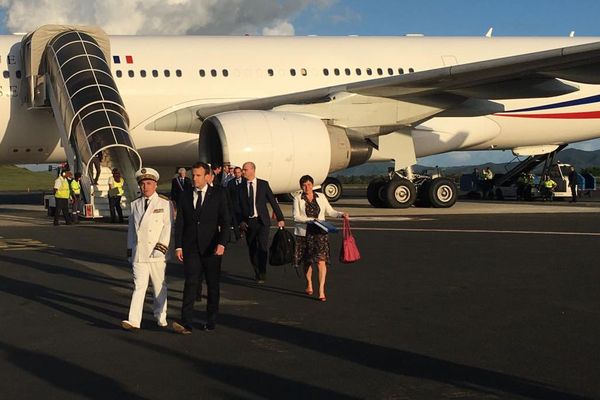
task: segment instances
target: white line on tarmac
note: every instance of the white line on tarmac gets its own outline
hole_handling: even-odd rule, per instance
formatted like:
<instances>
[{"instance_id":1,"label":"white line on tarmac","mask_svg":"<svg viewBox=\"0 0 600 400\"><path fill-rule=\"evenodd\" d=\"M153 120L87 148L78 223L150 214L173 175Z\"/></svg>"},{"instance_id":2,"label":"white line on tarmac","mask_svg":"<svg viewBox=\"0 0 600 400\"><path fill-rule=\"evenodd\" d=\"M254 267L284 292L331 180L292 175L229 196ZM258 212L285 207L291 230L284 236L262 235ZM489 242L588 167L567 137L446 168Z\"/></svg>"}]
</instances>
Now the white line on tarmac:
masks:
<instances>
[{"instance_id":1,"label":"white line on tarmac","mask_svg":"<svg viewBox=\"0 0 600 400\"><path fill-rule=\"evenodd\" d=\"M352 227L352 231L388 231L411 232L426 232L449 233L459 233L492 234L507 234L530 235L544 235L551 236L549 235L568 236L587 236L596 237L600 236L600 232L567 232L545 231L529 231L507 230L494 230L472 229L453 229L421 228L374 228Z\"/></svg>"}]
</instances>

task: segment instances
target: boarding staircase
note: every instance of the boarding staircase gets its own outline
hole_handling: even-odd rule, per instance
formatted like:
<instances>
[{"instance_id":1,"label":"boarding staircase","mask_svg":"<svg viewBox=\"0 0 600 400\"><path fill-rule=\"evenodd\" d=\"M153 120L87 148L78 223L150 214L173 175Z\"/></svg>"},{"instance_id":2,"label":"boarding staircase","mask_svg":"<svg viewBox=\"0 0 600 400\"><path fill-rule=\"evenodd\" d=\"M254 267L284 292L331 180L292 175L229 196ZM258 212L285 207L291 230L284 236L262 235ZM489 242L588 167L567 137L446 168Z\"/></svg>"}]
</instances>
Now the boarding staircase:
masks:
<instances>
[{"instance_id":1,"label":"boarding staircase","mask_svg":"<svg viewBox=\"0 0 600 400\"><path fill-rule=\"evenodd\" d=\"M544 163L543 174L546 174L546 172L553 163L556 154L566 147L566 145L561 145L555 150L549 153L538 155L533 155L520 162L514 167L494 180L494 186L497 187L502 186L506 183L510 183L515 182L522 173L529 173L541 164Z\"/></svg>"},{"instance_id":2,"label":"boarding staircase","mask_svg":"<svg viewBox=\"0 0 600 400\"><path fill-rule=\"evenodd\" d=\"M127 199L136 199L138 192L134 172L142 166L141 158L135 148L129 132L129 119L110 69L110 42L108 37L100 28L87 26L44 25L22 39L21 54L25 71L23 78L22 102L31 110L52 110L61 136L61 142L72 170L81 172L89 183L93 177L88 176L92 159L101 153L103 157L100 181L91 188L93 196L90 196L94 217L109 215L107 182L113 168L118 168L125 181L123 201L123 211L127 210Z\"/></svg>"}]
</instances>

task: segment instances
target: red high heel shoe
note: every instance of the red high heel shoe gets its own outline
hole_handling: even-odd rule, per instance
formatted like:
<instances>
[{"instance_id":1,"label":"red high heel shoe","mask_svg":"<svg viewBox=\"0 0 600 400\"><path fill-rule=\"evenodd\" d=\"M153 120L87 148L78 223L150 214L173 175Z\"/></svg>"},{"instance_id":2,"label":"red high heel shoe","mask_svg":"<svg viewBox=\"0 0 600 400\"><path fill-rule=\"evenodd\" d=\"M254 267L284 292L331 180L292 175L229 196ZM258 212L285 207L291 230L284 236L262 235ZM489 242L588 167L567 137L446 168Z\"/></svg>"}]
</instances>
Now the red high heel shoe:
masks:
<instances>
[{"instance_id":1,"label":"red high heel shoe","mask_svg":"<svg viewBox=\"0 0 600 400\"><path fill-rule=\"evenodd\" d=\"M313 290L309 290L307 289L306 288L305 293L309 296L313 295Z\"/></svg>"},{"instance_id":2,"label":"red high heel shoe","mask_svg":"<svg viewBox=\"0 0 600 400\"><path fill-rule=\"evenodd\" d=\"M321 302L326 302L326 297L319 297L318 301L319 300Z\"/></svg>"}]
</instances>

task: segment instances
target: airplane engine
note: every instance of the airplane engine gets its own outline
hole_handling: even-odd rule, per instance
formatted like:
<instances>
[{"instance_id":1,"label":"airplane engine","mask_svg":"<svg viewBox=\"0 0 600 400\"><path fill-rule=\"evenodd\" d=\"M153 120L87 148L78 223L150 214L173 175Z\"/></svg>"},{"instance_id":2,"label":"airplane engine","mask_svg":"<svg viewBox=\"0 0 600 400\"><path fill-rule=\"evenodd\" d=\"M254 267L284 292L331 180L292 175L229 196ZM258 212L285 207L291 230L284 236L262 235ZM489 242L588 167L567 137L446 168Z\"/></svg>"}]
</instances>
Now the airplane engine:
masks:
<instances>
[{"instance_id":1,"label":"airplane engine","mask_svg":"<svg viewBox=\"0 0 600 400\"><path fill-rule=\"evenodd\" d=\"M257 167L257 176L270 182L270 186L275 193L288 193L299 189L299 178L306 174L311 175L317 184L323 183L329 173L366 162L371 154L371 147L361 138L354 136L343 128L328 125L316 117L285 112L261 111L235 111L213 115L206 119L201 126L199 144L199 154L202 161L213 163L228 162L232 165L240 166L247 161L253 161Z\"/></svg>"}]
</instances>

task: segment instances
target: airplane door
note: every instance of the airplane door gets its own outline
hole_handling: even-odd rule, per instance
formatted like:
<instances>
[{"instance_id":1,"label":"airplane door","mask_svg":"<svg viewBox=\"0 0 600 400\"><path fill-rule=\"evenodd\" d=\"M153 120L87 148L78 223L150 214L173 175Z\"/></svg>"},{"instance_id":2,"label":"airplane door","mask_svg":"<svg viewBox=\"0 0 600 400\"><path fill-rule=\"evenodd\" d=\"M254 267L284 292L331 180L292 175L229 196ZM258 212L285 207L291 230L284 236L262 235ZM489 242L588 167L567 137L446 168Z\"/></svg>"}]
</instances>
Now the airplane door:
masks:
<instances>
[{"instance_id":1,"label":"airplane door","mask_svg":"<svg viewBox=\"0 0 600 400\"><path fill-rule=\"evenodd\" d=\"M443 55L442 57L443 65L446 66L450 66L457 65L458 63L456 57L452 55Z\"/></svg>"}]
</instances>

